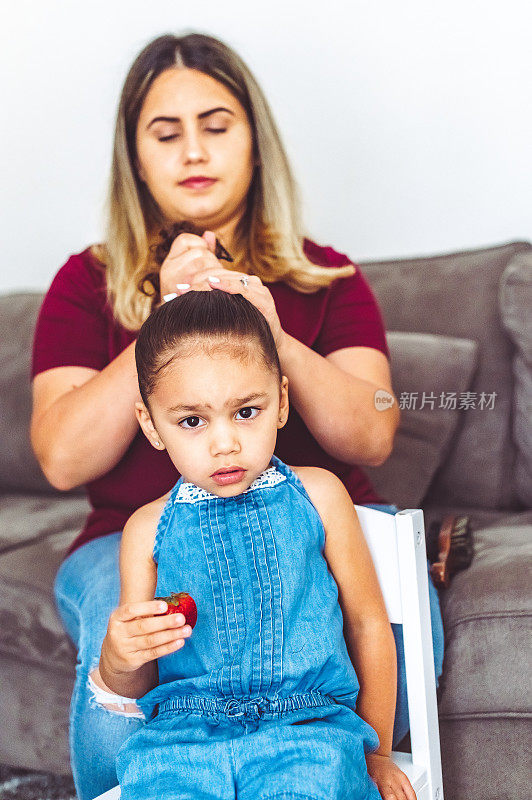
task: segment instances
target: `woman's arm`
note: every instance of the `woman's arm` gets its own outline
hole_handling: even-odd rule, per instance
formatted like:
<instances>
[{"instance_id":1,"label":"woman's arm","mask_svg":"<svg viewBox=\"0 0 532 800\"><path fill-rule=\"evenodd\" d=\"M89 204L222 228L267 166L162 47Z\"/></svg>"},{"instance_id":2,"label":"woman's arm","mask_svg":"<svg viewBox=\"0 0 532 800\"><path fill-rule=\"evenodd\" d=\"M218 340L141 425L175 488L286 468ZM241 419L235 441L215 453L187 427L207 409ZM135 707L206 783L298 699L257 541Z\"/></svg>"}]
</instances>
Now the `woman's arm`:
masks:
<instances>
[{"instance_id":1,"label":"woman's arm","mask_svg":"<svg viewBox=\"0 0 532 800\"><path fill-rule=\"evenodd\" d=\"M395 434L399 421L399 408L392 391L389 365L386 356L376 349L367 347L350 347L333 352L324 358L290 335L283 333L278 348L283 373L288 377L291 401L314 437L327 453L347 463L376 466L382 464L391 453ZM394 403L382 411L375 401L376 390L384 390L391 395Z\"/></svg>"},{"instance_id":2,"label":"woman's arm","mask_svg":"<svg viewBox=\"0 0 532 800\"><path fill-rule=\"evenodd\" d=\"M113 468L127 450L138 429L133 405L140 397L135 363L133 342L102 371L81 367L57 367L38 374L33 381L33 409L30 432L33 449L44 473L52 485L61 490L67 490L99 477Z\"/></svg>"},{"instance_id":3,"label":"woman's arm","mask_svg":"<svg viewBox=\"0 0 532 800\"><path fill-rule=\"evenodd\" d=\"M131 343L123 352L101 370L80 366L59 366L39 372L33 382L33 412L31 426L31 439L34 451L48 480L58 489L67 490L104 475L120 461L138 430L134 409L135 402L140 400L134 353L135 344ZM45 314L36 331L36 344L41 336L40 353L51 347L56 359L66 344L69 358L76 359L79 349L85 358L84 345L96 341L98 346L90 348L94 363L105 363L108 332L98 311L100 300L91 271L84 261L74 256L58 273L44 301ZM198 270L220 266L214 254L215 235L207 232L203 238L192 234L182 234L176 238L160 270L162 294L172 291L177 283L189 281ZM70 331L73 336L66 341Z\"/></svg>"}]
</instances>

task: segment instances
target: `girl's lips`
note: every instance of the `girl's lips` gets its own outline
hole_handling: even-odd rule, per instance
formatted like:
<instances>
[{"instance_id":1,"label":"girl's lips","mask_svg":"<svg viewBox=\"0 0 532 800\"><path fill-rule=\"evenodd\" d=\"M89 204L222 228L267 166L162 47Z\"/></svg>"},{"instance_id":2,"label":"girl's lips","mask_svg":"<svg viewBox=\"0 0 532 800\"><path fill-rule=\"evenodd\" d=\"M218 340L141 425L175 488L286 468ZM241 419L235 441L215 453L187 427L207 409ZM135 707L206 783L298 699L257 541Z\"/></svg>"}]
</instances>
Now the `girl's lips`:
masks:
<instances>
[{"instance_id":1,"label":"girl's lips","mask_svg":"<svg viewBox=\"0 0 532 800\"><path fill-rule=\"evenodd\" d=\"M221 486L236 483L242 480L246 471L247 470L241 469L234 469L236 470L220 472L215 473L211 476L214 482Z\"/></svg>"}]
</instances>

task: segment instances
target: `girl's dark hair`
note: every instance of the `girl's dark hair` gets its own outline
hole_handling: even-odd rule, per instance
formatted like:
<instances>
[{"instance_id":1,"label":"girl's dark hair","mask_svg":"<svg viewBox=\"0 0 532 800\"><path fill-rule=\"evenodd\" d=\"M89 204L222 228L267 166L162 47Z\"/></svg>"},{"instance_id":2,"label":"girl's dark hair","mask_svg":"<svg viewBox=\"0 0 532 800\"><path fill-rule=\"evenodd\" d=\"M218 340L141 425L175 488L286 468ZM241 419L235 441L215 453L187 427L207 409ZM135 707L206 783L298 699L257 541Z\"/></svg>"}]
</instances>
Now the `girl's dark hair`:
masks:
<instances>
[{"instance_id":1,"label":"girl's dark hair","mask_svg":"<svg viewBox=\"0 0 532 800\"><path fill-rule=\"evenodd\" d=\"M159 371L170 362L169 352L174 351L182 340L196 340L200 345L202 339L210 340L237 339L253 340L258 344L266 366L277 374L280 382L282 376L280 363L274 339L267 321L261 312L242 295L228 293L221 290L206 291L190 291L162 305L148 317L140 329L135 347L135 354L140 392L144 403L148 408L148 400L154 389Z\"/></svg>"}]
</instances>

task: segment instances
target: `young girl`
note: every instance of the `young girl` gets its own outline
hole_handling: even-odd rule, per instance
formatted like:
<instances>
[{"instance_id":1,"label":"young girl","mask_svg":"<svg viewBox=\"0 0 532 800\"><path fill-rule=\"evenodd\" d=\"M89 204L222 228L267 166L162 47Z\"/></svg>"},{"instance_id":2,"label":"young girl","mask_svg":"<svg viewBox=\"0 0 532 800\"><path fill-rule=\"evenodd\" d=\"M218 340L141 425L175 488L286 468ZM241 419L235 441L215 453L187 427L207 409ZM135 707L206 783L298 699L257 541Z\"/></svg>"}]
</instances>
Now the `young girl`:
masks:
<instances>
[{"instance_id":1,"label":"young girl","mask_svg":"<svg viewBox=\"0 0 532 800\"><path fill-rule=\"evenodd\" d=\"M110 691L136 699L148 722L122 745L116 762L123 800L230 800L281 800L376 800L380 797L416 800L407 778L390 760L396 681L394 642L374 569L350 497L338 477L315 466L291 468L274 456L277 432L288 418L288 391L268 322L242 295L215 291L191 291L162 305L143 324L135 347L141 402L136 405L137 419L154 448L166 451L182 476L168 494L136 511L124 527L120 554L121 603L111 616L101 655L99 675ZM193 632L181 614L164 615L167 605L153 597L187 590L197 603L198 617Z\"/></svg>"}]
</instances>

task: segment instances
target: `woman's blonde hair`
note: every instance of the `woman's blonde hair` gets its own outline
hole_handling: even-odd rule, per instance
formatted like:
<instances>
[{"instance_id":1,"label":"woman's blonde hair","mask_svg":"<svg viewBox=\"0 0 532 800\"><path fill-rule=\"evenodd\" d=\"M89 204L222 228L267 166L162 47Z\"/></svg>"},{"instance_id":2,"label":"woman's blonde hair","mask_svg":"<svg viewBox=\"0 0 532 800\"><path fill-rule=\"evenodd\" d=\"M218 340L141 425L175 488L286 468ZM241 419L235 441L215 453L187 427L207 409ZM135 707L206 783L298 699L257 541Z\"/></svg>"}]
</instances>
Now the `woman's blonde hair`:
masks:
<instances>
[{"instance_id":1,"label":"woman's blonde hair","mask_svg":"<svg viewBox=\"0 0 532 800\"><path fill-rule=\"evenodd\" d=\"M312 263L304 254L297 188L270 108L253 75L237 54L225 44L210 36L193 33L178 37L166 34L150 42L137 57L126 78L118 107L107 206L106 236L104 244L93 248L94 255L105 265L108 297L116 318L127 329L138 330L151 311L152 301L137 288L152 268L150 247L153 234L166 223L145 184L141 181L136 168L136 131L141 108L153 81L168 68L195 69L219 81L236 97L246 112L252 132L254 156L256 164L248 195L247 208L238 226L231 254L235 260L230 268L257 275L265 283L282 281L301 292L310 293L330 284L335 279L353 274L354 268L349 265L337 268L321 267Z\"/></svg>"}]
</instances>

